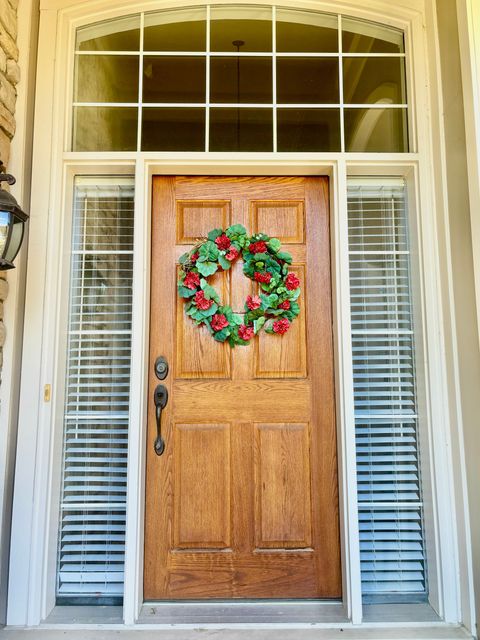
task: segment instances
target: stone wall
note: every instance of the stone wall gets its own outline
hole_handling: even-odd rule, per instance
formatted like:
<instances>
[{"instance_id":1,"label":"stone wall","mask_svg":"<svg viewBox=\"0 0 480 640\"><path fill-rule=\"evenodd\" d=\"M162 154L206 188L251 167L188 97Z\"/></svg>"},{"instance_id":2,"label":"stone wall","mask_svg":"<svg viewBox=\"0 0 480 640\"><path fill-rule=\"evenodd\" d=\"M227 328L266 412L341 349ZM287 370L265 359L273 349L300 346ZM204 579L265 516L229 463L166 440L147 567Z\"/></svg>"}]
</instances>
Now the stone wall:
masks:
<instances>
[{"instance_id":1,"label":"stone wall","mask_svg":"<svg viewBox=\"0 0 480 640\"><path fill-rule=\"evenodd\" d=\"M7 167L10 155L10 144L15 132L15 122L14 117L16 98L16 86L19 81L18 50L16 43L17 31L17 10L18 0L0 0L0 158ZM8 286L5 277L6 272L0 272L0 350L3 345L5 336L5 329L2 321L3 315L3 302L7 294ZM1 351L0 353L0 369L1 367Z\"/></svg>"}]
</instances>

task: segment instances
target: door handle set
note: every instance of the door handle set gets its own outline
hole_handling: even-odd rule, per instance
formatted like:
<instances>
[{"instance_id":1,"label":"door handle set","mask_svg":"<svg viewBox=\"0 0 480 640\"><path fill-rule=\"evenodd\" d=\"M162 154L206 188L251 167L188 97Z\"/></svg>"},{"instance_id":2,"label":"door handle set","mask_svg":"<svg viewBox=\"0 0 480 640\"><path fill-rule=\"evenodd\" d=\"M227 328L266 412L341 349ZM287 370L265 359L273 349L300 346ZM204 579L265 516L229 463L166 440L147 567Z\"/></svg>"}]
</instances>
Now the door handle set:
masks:
<instances>
[{"instance_id":1,"label":"door handle set","mask_svg":"<svg viewBox=\"0 0 480 640\"><path fill-rule=\"evenodd\" d=\"M154 444L155 453L160 457L164 452L165 446L165 442L161 434L161 424L162 412L168 402L168 390L166 386L162 384L156 386L154 393L154 400L156 420L157 434ZM168 374L169 369L167 360L162 355L155 360L154 369L156 377L160 380L164 380Z\"/></svg>"}]
</instances>

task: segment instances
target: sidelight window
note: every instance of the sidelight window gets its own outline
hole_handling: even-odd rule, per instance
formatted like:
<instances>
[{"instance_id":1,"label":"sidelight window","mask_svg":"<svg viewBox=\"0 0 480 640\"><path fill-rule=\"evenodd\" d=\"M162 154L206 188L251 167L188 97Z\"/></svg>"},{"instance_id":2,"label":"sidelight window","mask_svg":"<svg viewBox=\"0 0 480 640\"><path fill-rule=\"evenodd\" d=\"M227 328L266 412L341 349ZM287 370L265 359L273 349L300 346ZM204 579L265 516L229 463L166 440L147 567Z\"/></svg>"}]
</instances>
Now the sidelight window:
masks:
<instances>
[{"instance_id":1,"label":"sidelight window","mask_svg":"<svg viewBox=\"0 0 480 640\"><path fill-rule=\"evenodd\" d=\"M360 183L350 182L348 197L351 316L360 540L362 591L366 599L409 600L426 596L425 548L423 530L423 509L417 429L418 421L415 357L415 343L410 276L410 249L407 210L406 188L402 180L365 180Z\"/></svg>"},{"instance_id":2,"label":"sidelight window","mask_svg":"<svg viewBox=\"0 0 480 640\"><path fill-rule=\"evenodd\" d=\"M57 582L57 600L63 604L74 598L76 602L94 597L110 602L123 595L123 574L125 546L126 485L130 373L133 243L133 181L129 179L77 178L75 182L70 287L70 297L64 426L63 481L61 503Z\"/></svg>"}]
</instances>

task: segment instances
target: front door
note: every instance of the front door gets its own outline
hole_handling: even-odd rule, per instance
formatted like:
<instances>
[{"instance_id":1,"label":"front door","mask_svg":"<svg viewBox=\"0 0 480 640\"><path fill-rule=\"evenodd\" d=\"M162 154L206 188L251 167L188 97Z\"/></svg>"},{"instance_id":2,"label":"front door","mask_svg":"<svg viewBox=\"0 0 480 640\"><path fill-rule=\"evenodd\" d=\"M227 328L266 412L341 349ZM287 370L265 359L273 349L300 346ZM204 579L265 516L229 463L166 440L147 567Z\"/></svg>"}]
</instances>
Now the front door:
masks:
<instances>
[{"instance_id":1,"label":"front door","mask_svg":"<svg viewBox=\"0 0 480 640\"><path fill-rule=\"evenodd\" d=\"M328 178L274 177L156 177L153 181L149 407L147 453L144 592L145 600L224 598L333 598L341 596L335 416L334 403L328 199ZM213 340L204 327L199 328L184 314L184 301L176 296L176 277L179 257L214 228L225 228L234 223L244 224L249 234L261 232L280 239L285 250L293 255L292 269L301 278L300 314L284 336L261 333L247 345L234 348ZM229 271L215 274L209 281L220 293L223 304L230 304L234 310L242 310L246 296L256 293L254 283L243 275L240 258ZM157 356L165 356L170 369L164 382L170 395L160 421L166 449L160 457L153 450L157 430L153 393L159 382L153 371Z\"/></svg>"}]
</instances>

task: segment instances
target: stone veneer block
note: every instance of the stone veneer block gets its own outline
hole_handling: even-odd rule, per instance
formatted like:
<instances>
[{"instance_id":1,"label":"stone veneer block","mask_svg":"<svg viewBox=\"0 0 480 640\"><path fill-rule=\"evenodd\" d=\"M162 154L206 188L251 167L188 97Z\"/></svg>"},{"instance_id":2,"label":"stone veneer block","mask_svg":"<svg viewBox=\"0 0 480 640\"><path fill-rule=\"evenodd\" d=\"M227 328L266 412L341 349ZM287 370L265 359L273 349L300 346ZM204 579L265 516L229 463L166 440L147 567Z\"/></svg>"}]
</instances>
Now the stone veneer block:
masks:
<instances>
[{"instance_id":1,"label":"stone veneer block","mask_svg":"<svg viewBox=\"0 0 480 640\"><path fill-rule=\"evenodd\" d=\"M15 88L20 78L20 70L17 63L18 59L18 48L15 41L17 36L17 12L18 0L0 0L0 158L4 164L8 164L10 153L10 142L15 132L15 121L14 117L17 92ZM0 371L2 366L3 358L2 348L5 341L5 327L3 323L3 302L6 298L8 293L8 284L6 280L6 272L0 272Z\"/></svg>"},{"instance_id":2,"label":"stone veneer block","mask_svg":"<svg viewBox=\"0 0 480 640\"><path fill-rule=\"evenodd\" d=\"M8 0L0 0L0 21L5 28L8 34L14 39L16 39L17 33L17 27L16 10L13 8Z\"/></svg>"}]
</instances>

